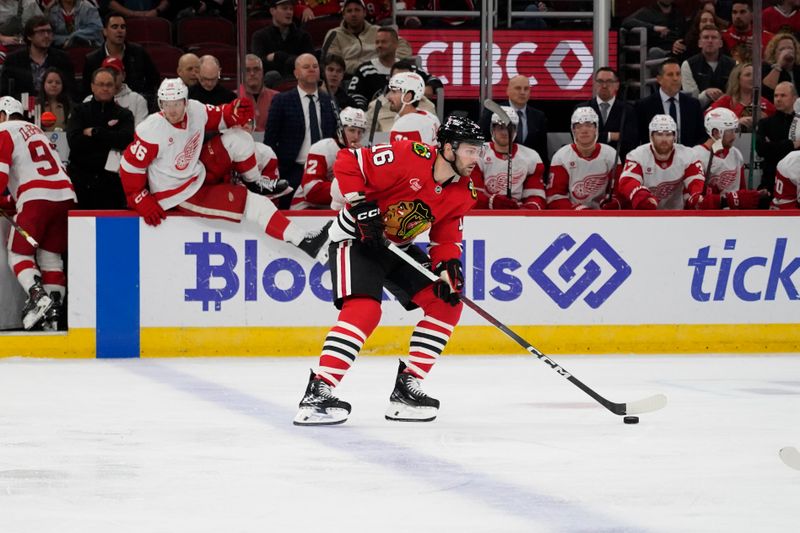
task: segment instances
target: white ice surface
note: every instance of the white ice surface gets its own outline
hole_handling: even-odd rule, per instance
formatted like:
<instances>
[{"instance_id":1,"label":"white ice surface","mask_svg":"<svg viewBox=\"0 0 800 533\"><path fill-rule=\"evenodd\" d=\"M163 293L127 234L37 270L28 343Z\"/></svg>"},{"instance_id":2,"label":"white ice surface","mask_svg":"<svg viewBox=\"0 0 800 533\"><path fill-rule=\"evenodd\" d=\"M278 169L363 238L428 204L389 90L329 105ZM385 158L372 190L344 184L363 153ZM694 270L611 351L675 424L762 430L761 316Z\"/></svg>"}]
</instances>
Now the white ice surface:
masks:
<instances>
[{"instance_id":1,"label":"white ice surface","mask_svg":"<svg viewBox=\"0 0 800 533\"><path fill-rule=\"evenodd\" d=\"M82 360L0 359L0 533L301 532L741 532L800 532L800 474L784 465L777 456L780 447L800 445L800 355L781 356L621 356L593 357L555 356L556 360L589 386L612 401L630 401L662 391L670 398L665 410L641 416L639 425L627 425L533 357L443 357L426 382L426 391L443 401L438 420L428 424L389 423L382 418L397 366L393 358L362 357L336 392L354 405L350 420L344 425L319 429L290 425L315 358L236 359Z\"/></svg>"}]
</instances>

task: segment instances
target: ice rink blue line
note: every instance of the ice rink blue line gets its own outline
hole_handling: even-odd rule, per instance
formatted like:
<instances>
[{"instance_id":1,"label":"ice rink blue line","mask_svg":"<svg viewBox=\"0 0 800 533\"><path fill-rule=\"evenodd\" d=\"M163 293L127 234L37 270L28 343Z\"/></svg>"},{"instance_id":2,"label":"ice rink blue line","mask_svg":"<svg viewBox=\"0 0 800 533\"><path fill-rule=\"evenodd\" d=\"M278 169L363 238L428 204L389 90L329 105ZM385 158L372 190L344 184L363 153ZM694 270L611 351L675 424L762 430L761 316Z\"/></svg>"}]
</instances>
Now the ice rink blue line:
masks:
<instances>
[{"instance_id":1,"label":"ice rink blue line","mask_svg":"<svg viewBox=\"0 0 800 533\"><path fill-rule=\"evenodd\" d=\"M122 358L139 357L140 347L139 238L139 217L97 217L96 222L96 358Z\"/></svg>"},{"instance_id":2,"label":"ice rink blue line","mask_svg":"<svg viewBox=\"0 0 800 533\"><path fill-rule=\"evenodd\" d=\"M426 483L435 488L442 487L469 500L478 502L531 523L532 528L545 525L549 531L608 533L642 533L651 531L640 526L621 524L613 518L560 499L533 491L530 488L495 479L488 475L468 469L461 465L425 454L418 450L365 435L356 429L345 426L318 428L302 428L291 425L295 412L244 392L179 371L155 361L141 360L124 366L132 372L232 412L252 418L299 439L308 439L319 445L323 445L337 452L357 457L360 461L389 469L416 482Z\"/></svg>"}]
</instances>

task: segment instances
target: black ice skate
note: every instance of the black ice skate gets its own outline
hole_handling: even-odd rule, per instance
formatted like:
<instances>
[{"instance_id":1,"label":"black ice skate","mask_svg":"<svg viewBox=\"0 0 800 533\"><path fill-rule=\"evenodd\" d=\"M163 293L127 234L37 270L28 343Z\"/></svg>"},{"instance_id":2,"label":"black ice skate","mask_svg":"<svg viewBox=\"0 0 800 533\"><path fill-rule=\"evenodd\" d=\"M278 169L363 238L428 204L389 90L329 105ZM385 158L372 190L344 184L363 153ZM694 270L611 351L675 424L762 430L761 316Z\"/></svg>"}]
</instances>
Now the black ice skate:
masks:
<instances>
[{"instance_id":1,"label":"black ice skate","mask_svg":"<svg viewBox=\"0 0 800 533\"><path fill-rule=\"evenodd\" d=\"M42 323L43 330L48 331L59 331L59 323L61 319L63 310L61 295L58 291L54 291L49 294L54 303L49 310L45 313L43 322Z\"/></svg>"},{"instance_id":2,"label":"black ice skate","mask_svg":"<svg viewBox=\"0 0 800 533\"><path fill-rule=\"evenodd\" d=\"M331 425L340 424L346 421L351 410L351 405L339 399L332 394L330 385L320 379L315 379L315 374L312 369L308 385L303 398L299 405L299 410L293 421L294 425Z\"/></svg>"},{"instance_id":3,"label":"black ice skate","mask_svg":"<svg viewBox=\"0 0 800 533\"><path fill-rule=\"evenodd\" d=\"M329 238L328 231L333 222L329 220L324 226L317 230L314 230L306 234L304 238L297 246L312 258L316 259L320 251Z\"/></svg>"},{"instance_id":4,"label":"black ice skate","mask_svg":"<svg viewBox=\"0 0 800 533\"><path fill-rule=\"evenodd\" d=\"M439 400L433 398L427 395L421 388L420 380L411 374L404 373L406 366L401 360L393 392L390 396L390 404L385 414L387 420L414 422L428 422L436 418L440 404Z\"/></svg>"},{"instance_id":5,"label":"black ice skate","mask_svg":"<svg viewBox=\"0 0 800 533\"><path fill-rule=\"evenodd\" d=\"M35 327L53 305L53 301L47 293L41 283L41 278L36 276L34 285L29 289L29 297L23 309L22 316L23 326L25 330L29 330Z\"/></svg>"},{"instance_id":6,"label":"black ice skate","mask_svg":"<svg viewBox=\"0 0 800 533\"><path fill-rule=\"evenodd\" d=\"M272 199L278 198L290 193L295 189L290 187L288 181L284 179L272 179L264 176L260 176L253 181L243 181L248 190L256 194Z\"/></svg>"}]
</instances>

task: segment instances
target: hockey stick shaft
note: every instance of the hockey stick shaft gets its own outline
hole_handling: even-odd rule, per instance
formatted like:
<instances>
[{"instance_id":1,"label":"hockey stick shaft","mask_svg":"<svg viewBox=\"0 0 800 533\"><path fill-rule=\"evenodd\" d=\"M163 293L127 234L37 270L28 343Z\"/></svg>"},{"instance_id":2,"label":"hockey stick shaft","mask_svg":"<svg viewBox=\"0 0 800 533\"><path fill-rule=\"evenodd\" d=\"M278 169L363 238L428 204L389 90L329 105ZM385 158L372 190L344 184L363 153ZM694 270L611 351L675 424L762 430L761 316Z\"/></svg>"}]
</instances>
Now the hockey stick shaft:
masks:
<instances>
[{"instance_id":1,"label":"hockey stick shaft","mask_svg":"<svg viewBox=\"0 0 800 533\"><path fill-rule=\"evenodd\" d=\"M378 121L379 114L381 110L382 106L382 102L379 98L375 100L375 106L373 110L373 114L369 136L368 143L371 147L372 146L375 133Z\"/></svg>"},{"instance_id":2,"label":"hockey stick shaft","mask_svg":"<svg viewBox=\"0 0 800 533\"><path fill-rule=\"evenodd\" d=\"M459 294L462 302L491 324L497 328L560 375L565 378L583 391L604 407L613 413L619 415L644 413L660 409L666 405L666 397L662 395L657 395L632 403L616 403L608 400L586 385L549 357L541 352L528 342L480 306L465 295ZM387 241L387 248L433 282L439 281L438 277L408 254L393 243Z\"/></svg>"},{"instance_id":3,"label":"hockey stick shaft","mask_svg":"<svg viewBox=\"0 0 800 533\"><path fill-rule=\"evenodd\" d=\"M2 209L0 209L0 214L6 219L7 219L12 226L29 244L35 248L39 248L39 243L25 230L10 216Z\"/></svg>"}]
</instances>

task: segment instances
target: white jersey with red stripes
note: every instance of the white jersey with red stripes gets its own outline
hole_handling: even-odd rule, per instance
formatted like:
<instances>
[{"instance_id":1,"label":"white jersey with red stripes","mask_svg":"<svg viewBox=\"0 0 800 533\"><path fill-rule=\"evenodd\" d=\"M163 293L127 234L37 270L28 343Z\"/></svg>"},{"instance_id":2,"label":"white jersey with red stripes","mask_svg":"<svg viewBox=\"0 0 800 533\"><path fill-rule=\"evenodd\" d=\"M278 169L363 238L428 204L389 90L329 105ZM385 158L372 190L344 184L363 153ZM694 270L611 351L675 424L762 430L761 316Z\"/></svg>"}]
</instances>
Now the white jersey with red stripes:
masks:
<instances>
[{"instance_id":1,"label":"white jersey with red stripes","mask_svg":"<svg viewBox=\"0 0 800 533\"><path fill-rule=\"evenodd\" d=\"M258 171L264 176L271 179L279 179L278 162L277 156L272 148L269 146L260 142L255 142L255 153Z\"/></svg>"},{"instance_id":2,"label":"white jersey with red stripes","mask_svg":"<svg viewBox=\"0 0 800 533\"><path fill-rule=\"evenodd\" d=\"M720 194L747 188L745 175L743 155L735 146L716 153L711 162L711 167L706 176L706 185L712 187L713 191ZM711 151L705 144L694 146L693 149L705 172L709 169L708 163Z\"/></svg>"},{"instance_id":3,"label":"white jersey with red stripes","mask_svg":"<svg viewBox=\"0 0 800 533\"><path fill-rule=\"evenodd\" d=\"M579 206L595 209L600 209L600 201L605 198L619 164L619 160L614 149L607 145L596 142L594 151L587 158L580 154L576 145L572 143L562 147L552 157L547 188L547 200L549 208L567 209Z\"/></svg>"},{"instance_id":4,"label":"white jersey with red stripes","mask_svg":"<svg viewBox=\"0 0 800 533\"><path fill-rule=\"evenodd\" d=\"M418 110L415 112L398 117L392 126L389 138L390 142L397 142L403 140L410 140L420 142L431 145L436 145L437 141L437 134L440 124L439 119L433 114L424 110Z\"/></svg>"},{"instance_id":5,"label":"white jersey with red stripes","mask_svg":"<svg viewBox=\"0 0 800 533\"><path fill-rule=\"evenodd\" d=\"M543 178L544 166L541 158L535 150L520 144L514 143L512 148L511 197L525 204L538 198L539 207L544 208L545 196ZM493 141L484 144L485 154L479 161L473 176L478 194L478 208L488 208L484 203L484 196L489 197L495 194L505 195L507 191L508 163L505 153L497 152Z\"/></svg>"},{"instance_id":6,"label":"white jersey with red stripes","mask_svg":"<svg viewBox=\"0 0 800 533\"><path fill-rule=\"evenodd\" d=\"M187 103L185 117L180 124L173 125L160 113L153 113L137 126L134 140L125 151L120 166L120 172L123 182L141 181L146 176L150 191L164 209L172 208L192 196L203 184L206 172L204 166L199 162L205 132L226 128L220 107L203 104L190 98Z\"/></svg>"},{"instance_id":7,"label":"white jersey with red stripes","mask_svg":"<svg viewBox=\"0 0 800 533\"><path fill-rule=\"evenodd\" d=\"M334 138L325 138L311 146L304 169L304 173L300 185L294 194L290 208L294 210L305 209L330 209L330 184L333 179L333 165L341 147Z\"/></svg>"},{"instance_id":8,"label":"white jersey with red stripes","mask_svg":"<svg viewBox=\"0 0 800 533\"><path fill-rule=\"evenodd\" d=\"M779 162L777 166L772 206L778 209L796 209L800 208L800 151L792 151Z\"/></svg>"},{"instance_id":9,"label":"white jersey with red stripes","mask_svg":"<svg viewBox=\"0 0 800 533\"><path fill-rule=\"evenodd\" d=\"M645 187L654 195L658 202L658 210L675 210L684 209L685 203L694 194L702 194L704 186L704 170L693 149L676 143L671 155L666 161L657 161L650 143L639 146L628 153L617 189L620 195L629 201L641 187Z\"/></svg>"},{"instance_id":10,"label":"white jersey with red stripes","mask_svg":"<svg viewBox=\"0 0 800 533\"><path fill-rule=\"evenodd\" d=\"M0 193L7 186L16 203L17 210L21 210L26 201L35 200L63 201L76 199L72 183L62 165L60 157L40 128L33 124L22 120L8 120L0 124Z\"/></svg>"}]
</instances>

